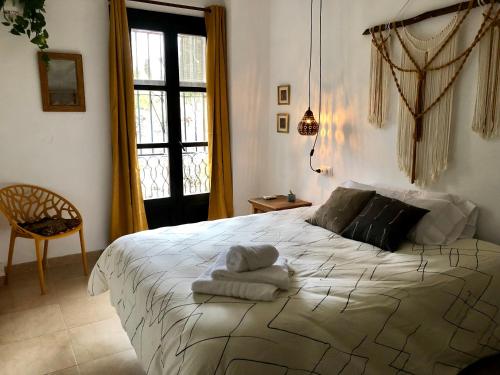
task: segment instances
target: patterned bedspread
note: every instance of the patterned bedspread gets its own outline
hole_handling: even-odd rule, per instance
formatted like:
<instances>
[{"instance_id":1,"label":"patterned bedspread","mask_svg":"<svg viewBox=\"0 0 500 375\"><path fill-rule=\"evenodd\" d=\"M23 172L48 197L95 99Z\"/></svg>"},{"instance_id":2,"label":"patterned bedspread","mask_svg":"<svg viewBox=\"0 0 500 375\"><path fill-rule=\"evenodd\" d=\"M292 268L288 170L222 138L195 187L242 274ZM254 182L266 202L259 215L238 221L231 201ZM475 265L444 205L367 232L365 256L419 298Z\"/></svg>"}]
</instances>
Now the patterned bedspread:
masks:
<instances>
[{"instance_id":1,"label":"patterned bedspread","mask_svg":"<svg viewBox=\"0 0 500 375\"><path fill-rule=\"evenodd\" d=\"M384 252L373 246L350 240L304 222L316 208L310 207L298 209L159 229L122 237L108 247L97 262L89 281L89 293L95 295L110 290L111 300L146 372L150 374L198 375L203 374L252 375L359 374L454 374L477 359L500 351L500 246L476 240L462 240L445 247L425 247L407 244L397 253ZM191 293L190 284L230 245L242 243L274 244L295 270L291 289L274 302L259 302Z\"/></svg>"}]
</instances>

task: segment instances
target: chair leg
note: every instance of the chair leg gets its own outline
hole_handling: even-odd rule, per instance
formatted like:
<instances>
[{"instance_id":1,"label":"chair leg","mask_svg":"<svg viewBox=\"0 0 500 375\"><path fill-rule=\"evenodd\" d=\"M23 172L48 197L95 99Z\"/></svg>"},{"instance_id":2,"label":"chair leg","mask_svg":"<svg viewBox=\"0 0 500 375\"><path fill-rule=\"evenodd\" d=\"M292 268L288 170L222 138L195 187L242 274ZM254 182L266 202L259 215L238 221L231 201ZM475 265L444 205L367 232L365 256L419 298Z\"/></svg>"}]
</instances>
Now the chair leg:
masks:
<instances>
[{"instance_id":1,"label":"chair leg","mask_svg":"<svg viewBox=\"0 0 500 375\"><path fill-rule=\"evenodd\" d=\"M43 268L45 269L47 268L48 258L48 247L49 241L47 240L45 240L44 243L43 261Z\"/></svg>"},{"instance_id":2,"label":"chair leg","mask_svg":"<svg viewBox=\"0 0 500 375\"><path fill-rule=\"evenodd\" d=\"M8 261L7 265L5 269L5 273L4 284L8 286L8 278L11 273L12 269L12 265L14 249L16 237L16 231L13 229L11 229L10 239L9 246Z\"/></svg>"},{"instance_id":3,"label":"chair leg","mask_svg":"<svg viewBox=\"0 0 500 375\"><path fill-rule=\"evenodd\" d=\"M85 275L87 276L89 273L87 259L85 247L85 244L83 232L83 227L79 232L80 241L81 249L82 262L83 266L84 274Z\"/></svg>"},{"instance_id":4,"label":"chair leg","mask_svg":"<svg viewBox=\"0 0 500 375\"><path fill-rule=\"evenodd\" d=\"M39 280L40 284L41 294L46 294L46 290L44 274L43 263L43 257L41 251L41 245L40 240L35 240L35 246L37 261L38 272Z\"/></svg>"}]
</instances>

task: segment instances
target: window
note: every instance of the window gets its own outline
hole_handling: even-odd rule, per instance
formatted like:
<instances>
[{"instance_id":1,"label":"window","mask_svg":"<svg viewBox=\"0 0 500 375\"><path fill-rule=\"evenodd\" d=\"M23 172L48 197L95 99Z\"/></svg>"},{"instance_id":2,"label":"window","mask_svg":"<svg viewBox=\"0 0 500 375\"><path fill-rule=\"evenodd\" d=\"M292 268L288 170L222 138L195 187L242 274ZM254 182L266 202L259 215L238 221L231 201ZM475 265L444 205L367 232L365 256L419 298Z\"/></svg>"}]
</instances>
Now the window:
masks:
<instances>
[{"instance_id":1,"label":"window","mask_svg":"<svg viewBox=\"0 0 500 375\"><path fill-rule=\"evenodd\" d=\"M144 200L171 197L170 151L167 94L169 90L178 92L180 108L180 141L182 153L183 195L209 193L206 100L206 69L205 65L206 37L197 35L177 34L177 45L178 65L171 64L166 57L165 36L163 32L132 28L131 33L135 94L135 105L137 140L141 180ZM174 83L170 85L166 78L169 70L174 69L178 68L178 84Z\"/></svg>"},{"instance_id":2,"label":"window","mask_svg":"<svg viewBox=\"0 0 500 375\"><path fill-rule=\"evenodd\" d=\"M205 37L191 35L179 34L177 40L178 46L180 97L181 123L181 142L187 146L183 148L183 191L185 195L209 193L208 162L208 143L207 130L206 67L205 63L206 43Z\"/></svg>"},{"instance_id":3,"label":"window","mask_svg":"<svg viewBox=\"0 0 500 375\"><path fill-rule=\"evenodd\" d=\"M136 125L138 157L142 190L149 222L152 220L148 211L155 212L154 206L162 205L162 210L156 209L157 215L164 215L164 211L185 211L190 202L200 202L200 196L205 196L206 207L208 211L208 194L210 190L210 182L208 170L208 146L206 80L206 44L204 18L183 16L132 9L128 9L134 80ZM194 218L187 218L185 222L191 222ZM164 202L171 202L167 209Z\"/></svg>"},{"instance_id":4,"label":"window","mask_svg":"<svg viewBox=\"0 0 500 375\"><path fill-rule=\"evenodd\" d=\"M138 151L138 158L143 195L143 199L153 199L170 197L170 172L168 130L168 115L165 74L166 64L165 65L164 33L145 30L131 29L131 43L133 60L136 128L136 132Z\"/></svg>"}]
</instances>

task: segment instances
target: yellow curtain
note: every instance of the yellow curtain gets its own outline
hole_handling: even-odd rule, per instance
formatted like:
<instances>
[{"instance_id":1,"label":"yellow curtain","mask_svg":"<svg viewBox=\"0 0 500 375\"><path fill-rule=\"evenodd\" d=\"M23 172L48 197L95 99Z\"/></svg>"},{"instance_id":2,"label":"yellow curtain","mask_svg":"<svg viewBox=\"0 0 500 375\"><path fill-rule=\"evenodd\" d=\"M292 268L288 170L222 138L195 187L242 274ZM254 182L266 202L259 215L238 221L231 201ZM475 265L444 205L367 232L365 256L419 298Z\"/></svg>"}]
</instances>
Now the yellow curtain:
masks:
<instances>
[{"instance_id":1,"label":"yellow curtain","mask_svg":"<svg viewBox=\"0 0 500 375\"><path fill-rule=\"evenodd\" d=\"M147 223L141 189L137 158L134 101L133 68L125 0L110 0L109 68L110 77L109 82L112 137L112 196L111 219L111 236L112 240L124 235L147 229Z\"/></svg>"},{"instance_id":2,"label":"yellow curtain","mask_svg":"<svg viewBox=\"0 0 500 375\"><path fill-rule=\"evenodd\" d=\"M205 17L207 36L207 89L209 164L211 187L209 202L209 220L229 217L233 216L233 194L231 165L230 142L227 85L227 53L225 11L224 7L216 6L210 6L210 12L205 12Z\"/></svg>"}]
</instances>

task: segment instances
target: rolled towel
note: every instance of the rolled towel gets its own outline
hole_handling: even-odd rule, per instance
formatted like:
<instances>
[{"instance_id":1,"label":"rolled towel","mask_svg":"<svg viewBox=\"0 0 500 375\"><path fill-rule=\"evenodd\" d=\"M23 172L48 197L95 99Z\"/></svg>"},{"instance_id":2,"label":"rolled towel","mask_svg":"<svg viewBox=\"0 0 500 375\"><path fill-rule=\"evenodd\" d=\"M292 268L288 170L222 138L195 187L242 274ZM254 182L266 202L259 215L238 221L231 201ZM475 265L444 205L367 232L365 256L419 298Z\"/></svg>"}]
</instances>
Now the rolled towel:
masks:
<instances>
[{"instance_id":1,"label":"rolled towel","mask_svg":"<svg viewBox=\"0 0 500 375\"><path fill-rule=\"evenodd\" d=\"M225 262L225 254L221 254L215 264L210 267L197 279L192 283L191 288L193 292L207 294L232 297L260 301L274 301L279 293L279 288L271 284L259 283L251 283L239 281L214 280L211 275L217 265Z\"/></svg>"},{"instance_id":2,"label":"rolled towel","mask_svg":"<svg viewBox=\"0 0 500 375\"><path fill-rule=\"evenodd\" d=\"M211 274L211 275L214 280L232 281L237 281L249 283L260 283L269 284L284 290L288 290L290 282L290 271L286 258L279 257L273 265L253 271L239 272L233 272L229 271L227 265L222 261L216 262Z\"/></svg>"},{"instance_id":3,"label":"rolled towel","mask_svg":"<svg viewBox=\"0 0 500 375\"><path fill-rule=\"evenodd\" d=\"M239 245L230 247L230 249L227 253L226 258L227 269L232 272L239 272L252 271L270 266L274 264L278 258L279 254L278 250L274 246L270 245L242 246Z\"/></svg>"}]
</instances>

